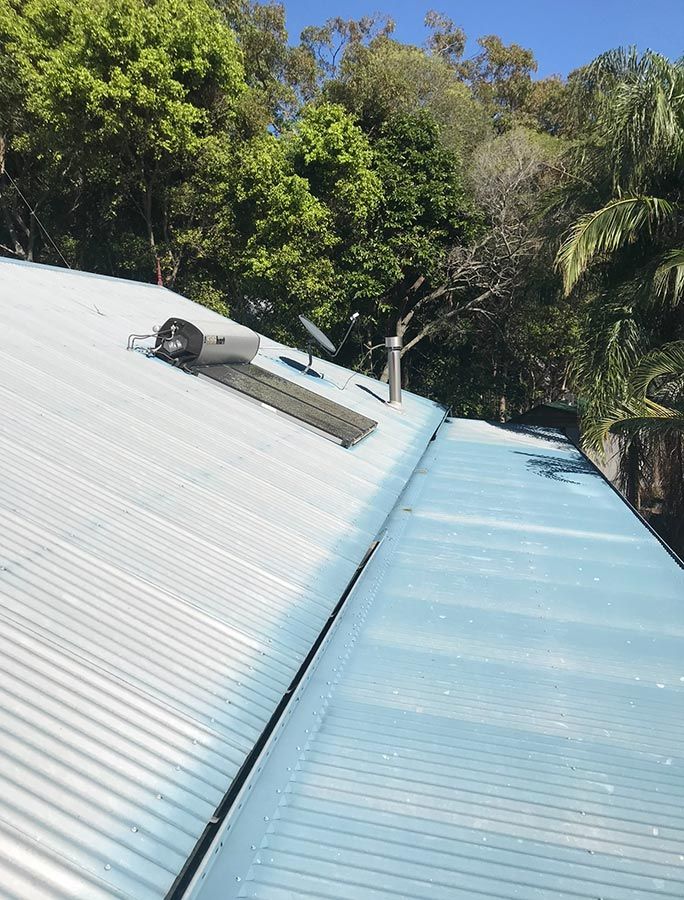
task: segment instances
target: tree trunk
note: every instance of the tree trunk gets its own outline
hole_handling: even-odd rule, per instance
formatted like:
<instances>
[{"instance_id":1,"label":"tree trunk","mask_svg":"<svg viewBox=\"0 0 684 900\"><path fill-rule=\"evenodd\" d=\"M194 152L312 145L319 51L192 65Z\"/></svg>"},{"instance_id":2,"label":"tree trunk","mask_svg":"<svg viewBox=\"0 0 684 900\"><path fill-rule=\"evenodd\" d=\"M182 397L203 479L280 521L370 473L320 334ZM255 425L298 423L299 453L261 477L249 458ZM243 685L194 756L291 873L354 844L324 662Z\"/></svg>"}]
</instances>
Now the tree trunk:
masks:
<instances>
[{"instance_id":1,"label":"tree trunk","mask_svg":"<svg viewBox=\"0 0 684 900\"><path fill-rule=\"evenodd\" d=\"M625 490L626 499L638 510L640 509L641 491L640 492L641 472L641 448L639 438L635 437L630 440L627 449L627 468Z\"/></svg>"},{"instance_id":2,"label":"tree trunk","mask_svg":"<svg viewBox=\"0 0 684 900\"><path fill-rule=\"evenodd\" d=\"M2 186L3 177L5 174L5 163L7 146L5 136L0 134L0 206L7 231L12 247L5 248L21 259L27 259L26 251L17 233L14 213L7 204Z\"/></svg>"},{"instance_id":3,"label":"tree trunk","mask_svg":"<svg viewBox=\"0 0 684 900\"><path fill-rule=\"evenodd\" d=\"M161 275L161 262L157 251L156 244L153 220L153 187L152 180L148 180L146 184L144 199L144 213L148 237L148 241L151 253L155 271L155 280L159 282Z\"/></svg>"},{"instance_id":4,"label":"tree trunk","mask_svg":"<svg viewBox=\"0 0 684 900\"><path fill-rule=\"evenodd\" d=\"M32 262L34 259L35 236L36 232L36 222L34 214L31 211L29 221L29 230L26 254L26 260Z\"/></svg>"}]
</instances>

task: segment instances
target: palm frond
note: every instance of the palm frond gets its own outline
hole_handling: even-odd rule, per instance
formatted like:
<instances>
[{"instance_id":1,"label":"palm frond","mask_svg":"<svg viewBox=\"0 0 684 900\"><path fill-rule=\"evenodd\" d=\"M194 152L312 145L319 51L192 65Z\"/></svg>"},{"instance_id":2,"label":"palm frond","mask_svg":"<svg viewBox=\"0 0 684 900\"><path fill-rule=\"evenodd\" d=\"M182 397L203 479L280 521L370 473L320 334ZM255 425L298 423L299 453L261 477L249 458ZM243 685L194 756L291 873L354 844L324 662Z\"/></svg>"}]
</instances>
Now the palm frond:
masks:
<instances>
[{"instance_id":1,"label":"palm frond","mask_svg":"<svg viewBox=\"0 0 684 900\"><path fill-rule=\"evenodd\" d=\"M677 341L666 345L643 356L633 370L626 383L623 395L609 405L593 404L583 422L584 439L588 447L595 450L601 450L610 433L621 433L632 434L645 430L667 433L684 431L684 395L681 388L684 383L684 341Z\"/></svg>"},{"instance_id":2,"label":"palm frond","mask_svg":"<svg viewBox=\"0 0 684 900\"><path fill-rule=\"evenodd\" d=\"M619 83L636 76L640 66L640 56L635 46L620 47L604 52L575 73L572 82L581 85L584 91L596 95L607 95Z\"/></svg>"},{"instance_id":3,"label":"palm frond","mask_svg":"<svg viewBox=\"0 0 684 900\"><path fill-rule=\"evenodd\" d=\"M592 111L596 138L607 148L614 188L636 194L658 193L662 177L670 178L677 173L684 159L684 60L673 61L658 53L647 51L641 55L633 48L620 48L603 54L583 69L573 81L578 81L579 98Z\"/></svg>"},{"instance_id":4,"label":"palm frond","mask_svg":"<svg viewBox=\"0 0 684 900\"><path fill-rule=\"evenodd\" d=\"M684 375L684 341L676 341L665 345L645 355L634 368L628 383L628 390L631 395L637 398L646 398L653 395L653 385L660 378L679 379Z\"/></svg>"},{"instance_id":5,"label":"palm frond","mask_svg":"<svg viewBox=\"0 0 684 900\"><path fill-rule=\"evenodd\" d=\"M684 432L684 414L678 414L668 411L662 415L640 414L639 410L631 410L626 407L621 418L607 418L599 423L597 428L588 431L587 435L592 448L598 445L604 446L610 434L619 434L631 437L637 434L651 433L658 436L671 435Z\"/></svg>"},{"instance_id":6,"label":"palm frond","mask_svg":"<svg viewBox=\"0 0 684 900\"><path fill-rule=\"evenodd\" d=\"M659 54L644 54L643 63L636 76L618 83L612 93L610 109L603 118L602 129L608 140L611 152L614 184L636 193L658 190L658 185L678 171L684 154L684 69Z\"/></svg>"},{"instance_id":7,"label":"palm frond","mask_svg":"<svg viewBox=\"0 0 684 900\"><path fill-rule=\"evenodd\" d=\"M656 295L664 300L669 298L674 306L684 299L684 248L669 252L655 273L654 286Z\"/></svg>"},{"instance_id":8,"label":"palm frond","mask_svg":"<svg viewBox=\"0 0 684 900\"><path fill-rule=\"evenodd\" d=\"M576 391L588 405L602 404L624 392L629 374L643 354L643 337L634 315L634 303L630 291L623 285L608 292L595 295L587 306L580 338L571 369L571 377Z\"/></svg>"},{"instance_id":9,"label":"palm frond","mask_svg":"<svg viewBox=\"0 0 684 900\"><path fill-rule=\"evenodd\" d=\"M673 206L668 200L643 195L616 198L600 209L583 216L573 225L567 238L558 253L556 264L563 274L565 291L568 295L594 259L600 254L611 254L622 247L635 241L644 232L651 234L667 218L673 214Z\"/></svg>"},{"instance_id":10,"label":"palm frond","mask_svg":"<svg viewBox=\"0 0 684 900\"><path fill-rule=\"evenodd\" d=\"M601 454L610 434L624 434L629 436L646 431L667 434L684 431L684 411L673 410L651 402L625 401L603 416L588 416L583 421L583 443L588 450Z\"/></svg>"}]
</instances>

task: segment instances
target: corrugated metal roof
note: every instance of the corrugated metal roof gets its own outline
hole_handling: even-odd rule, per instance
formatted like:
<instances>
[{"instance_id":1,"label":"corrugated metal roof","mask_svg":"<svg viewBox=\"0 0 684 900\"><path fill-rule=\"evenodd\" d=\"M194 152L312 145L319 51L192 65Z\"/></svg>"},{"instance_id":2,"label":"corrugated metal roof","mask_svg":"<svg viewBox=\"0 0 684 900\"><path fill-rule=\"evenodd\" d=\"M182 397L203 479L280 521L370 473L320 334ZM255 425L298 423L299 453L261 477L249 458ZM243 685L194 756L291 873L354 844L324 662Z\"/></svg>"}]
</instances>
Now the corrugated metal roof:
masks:
<instances>
[{"instance_id":1,"label":"corrugated metal roof","mask_svg":"<svg viewBox=\"0 0 684 900\"><path fill-rule=\"evenodd\" d=\"M378 430L347 451L281 417L167 365L125 349L129 333L145 331L170 316L213 315L180 297L157 287L2 260L0 264L0 469L0 735L0 894L4 897L160 898L167 891L404 486L443 414L437 405L406 394L404 414L397 414L358 386L387 391L358 375L340 392L351 373L322 360L326 381L297 374L278 360L280 348L267 340L256 362L379 421Z\"/></svg>"},{"instance_id":2,"label":"corrugated metal roof","mask_svg":"<svg viewBox=\"0 0 684 900\"><path fill-rule=\"evenodd\" d=\"M617 900L684 897L684 571L598 474L567 441L475 422L446 423L427 452L389 521L385 539L360 579L261 769L245 789L194 886L193 900L225 900L229 898L363 900L488 898Z\"/></svg>"}]
</instances>

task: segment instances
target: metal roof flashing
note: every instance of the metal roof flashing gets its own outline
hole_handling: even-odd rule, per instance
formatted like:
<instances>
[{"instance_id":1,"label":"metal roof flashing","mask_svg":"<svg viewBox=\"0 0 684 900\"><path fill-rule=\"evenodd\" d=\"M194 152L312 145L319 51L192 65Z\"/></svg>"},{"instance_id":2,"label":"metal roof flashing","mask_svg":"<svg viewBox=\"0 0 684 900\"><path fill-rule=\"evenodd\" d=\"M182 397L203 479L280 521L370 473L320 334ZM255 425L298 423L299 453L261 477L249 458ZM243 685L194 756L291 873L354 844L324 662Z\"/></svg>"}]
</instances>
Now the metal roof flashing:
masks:
<instances>
[{"instance_id":1,"label":"metal roof flashing","mask_svg":"<svg viewBox=\"0 0 684 900\"><path fill-rule=\"evenodd\" d=\"M188 374L125 349L128 336L172 317L214 316L172 292L148 285L0 259L0 303L6 350L0 359L0 516L0 730L0 886L18 897L158 900L167 893L320 633L442 419L443 411L432 402L407 394L401 417L377 400L384 389L374 381L323 361L316 362L327 378L307 380L278 361L280 346L265 339L258 364L378 422L376 431L348 450Z\"/></svg>"}]
</instances>

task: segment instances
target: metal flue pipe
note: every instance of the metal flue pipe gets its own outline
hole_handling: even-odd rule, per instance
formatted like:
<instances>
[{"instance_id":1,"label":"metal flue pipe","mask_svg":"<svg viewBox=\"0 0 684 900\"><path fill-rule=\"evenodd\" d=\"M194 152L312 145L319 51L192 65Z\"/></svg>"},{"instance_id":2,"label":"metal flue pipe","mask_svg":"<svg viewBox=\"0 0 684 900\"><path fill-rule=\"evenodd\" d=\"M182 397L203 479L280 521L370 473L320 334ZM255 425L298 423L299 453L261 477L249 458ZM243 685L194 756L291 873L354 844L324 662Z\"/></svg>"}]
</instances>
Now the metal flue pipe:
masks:
<instances>
[{"instance_id":1,"label":"metal flue pipe","mask_svg":"<svg viewBox=\"0 0 684 900\"><path fill-rule=\"evenodd\" d=\"M402 404L401 395L401 359L402 339L398 336L394 336L385 338L385 343L388 353L389 397L389 405L396 408L401 408Z\"/></svg>"}]
</instances>

